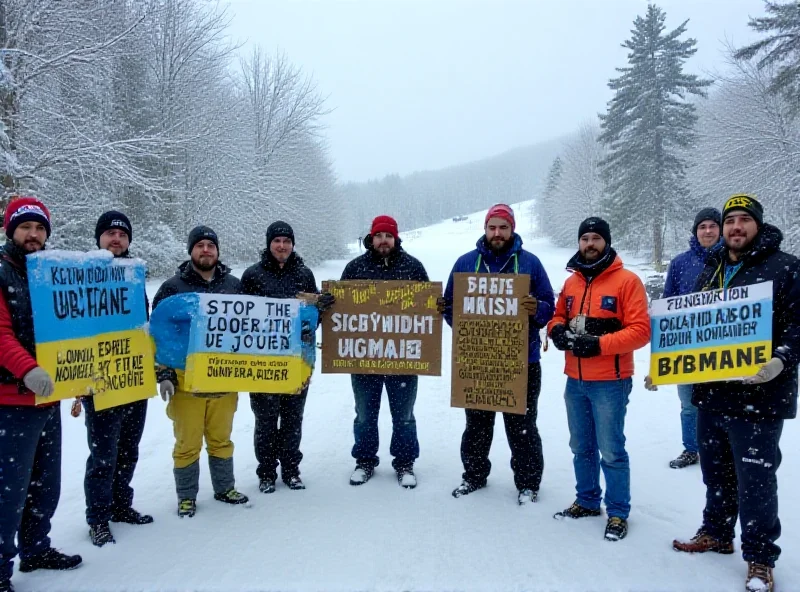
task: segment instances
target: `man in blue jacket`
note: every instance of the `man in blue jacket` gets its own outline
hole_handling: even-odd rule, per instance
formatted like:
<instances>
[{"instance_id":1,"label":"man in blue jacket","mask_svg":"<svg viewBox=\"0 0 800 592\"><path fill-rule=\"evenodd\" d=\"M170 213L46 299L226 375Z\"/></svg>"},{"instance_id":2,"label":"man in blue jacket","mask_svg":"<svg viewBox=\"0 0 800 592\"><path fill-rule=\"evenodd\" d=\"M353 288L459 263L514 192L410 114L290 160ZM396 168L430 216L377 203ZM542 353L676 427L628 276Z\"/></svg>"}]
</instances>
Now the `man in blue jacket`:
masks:
<instances>
[{"instance_id":1,"label":"man in blue jacket","mask_svg":"<svg viewBox=\"0 0 800 592\"><path fill-rule=\"evenodd\" d=\"M690 249L673 258L669 266L663 298L687 294L694 292L697 279L705 267L705 261L710 251L720 244L721 230L721 214L716 208L704 208L698 212L695 218L690 241ZM668 464L671 468L678 469L697 464L699 460L697 434L697 409L692 403L692 384L677 386L681 405L681 422L684 451Z\"/></svg>"},{"instance_id":2,"label":"man in blue jacket","mask_svg":"<svg viewBox=\"0 0 800 592\"><path fill-rule=\"evenodd\" d=\"M508 205L498 204L489 209L485 221L485 235L478 240L476 249L460 257L455 264L449 278L445 292L442 309L446 322L452 327L453 273L465 272L530 274L530 295L522 299L521 306L530 314L529 354L527 398L527 410L526 415L503 413L505 428L511 452L511 463L520 505L537 500L544 464L541 440L536 423L539 393L541 389L540 341L539 332L552 318L554 310L554 294L548 277L539 259L531 253L522 249L522 238L514 232L515 224L514 212ZM489 457L494 428L495 412L466 408L466 427L462 437L461 456L464 467L463 482L451 494L457 498L485 487L491 468Z\"/></svg>"}]
</instances>

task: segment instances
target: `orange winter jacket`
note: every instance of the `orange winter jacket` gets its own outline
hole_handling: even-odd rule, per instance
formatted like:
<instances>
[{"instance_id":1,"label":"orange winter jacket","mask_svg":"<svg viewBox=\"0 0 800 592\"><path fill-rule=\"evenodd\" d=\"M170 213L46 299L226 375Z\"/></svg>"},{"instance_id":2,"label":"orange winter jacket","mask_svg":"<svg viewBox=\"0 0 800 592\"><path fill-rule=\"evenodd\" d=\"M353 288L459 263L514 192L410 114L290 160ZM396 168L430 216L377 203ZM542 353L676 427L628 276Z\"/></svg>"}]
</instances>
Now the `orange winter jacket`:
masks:
<instances>
[{"instance_id":1,"label":"orange winter jacket","mask_svg":"<svg viewBox=\"0 0 800 592\"><path fill-rule=\"evenodd\" d=\"M600 356L579 359L569 351L565 352L565 374L574 379L590 381L614 380L630 378L634 372L633 352L649 343L651 334L647 295L643 284L636 274L623 268L622 260L617 255L611 265L588 282L582 273L576 271L566 281L558 299L554 316L548 325L548 335L556 324L565 324L569 328L569 321L580 314L587 316L586 332L600 336ZM604 330L593 330L592 327L602 327Z\"/></svg>"}]
</instances>

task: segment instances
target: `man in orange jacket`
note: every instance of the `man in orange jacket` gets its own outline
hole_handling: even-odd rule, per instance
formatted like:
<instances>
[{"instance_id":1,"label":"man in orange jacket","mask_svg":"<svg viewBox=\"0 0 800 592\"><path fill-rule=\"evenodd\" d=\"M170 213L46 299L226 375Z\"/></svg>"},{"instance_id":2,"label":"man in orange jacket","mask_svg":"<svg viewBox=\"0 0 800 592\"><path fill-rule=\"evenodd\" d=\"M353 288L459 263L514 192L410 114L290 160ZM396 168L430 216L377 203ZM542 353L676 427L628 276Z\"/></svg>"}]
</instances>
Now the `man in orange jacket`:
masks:
<instances>
[{"instance_id":1,"label":"man in orange jacket","mask_svg":"<svg viewBox=\"0 0 800 592\"><path fill-rule=\"evenodd\" d=\"M574 273L566 281L558 299L554 316L548 326L549 334L555 346L565 352L567 381L565 395L576 482L576 500L569 508L556 514L555 518L581 518L600 515L601 494L600 471L602 467L606 483L605 505L609 516L604 535L606 540L615 541L626 537L630 504L630 474L628 454L625 449L624 422L634 371L633 352L649 343L651 333L646 290L637 275L623 268L623 262L611 246L610 228L605 220L593 217L583 221L579 228L579 250L567 265Z\"/></svg>"}]
</instances>

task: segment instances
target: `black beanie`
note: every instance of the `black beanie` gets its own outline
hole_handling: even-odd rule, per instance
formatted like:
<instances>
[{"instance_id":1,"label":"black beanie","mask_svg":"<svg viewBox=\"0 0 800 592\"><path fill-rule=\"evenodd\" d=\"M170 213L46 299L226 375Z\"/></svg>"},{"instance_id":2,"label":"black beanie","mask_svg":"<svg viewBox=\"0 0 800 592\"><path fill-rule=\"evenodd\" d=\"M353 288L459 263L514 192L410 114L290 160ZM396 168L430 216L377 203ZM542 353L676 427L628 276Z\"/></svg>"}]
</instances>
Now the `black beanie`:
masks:
<instances>
[{"instance_id":1,"label":"black beanie","mask_svg":"<svg viewBox=\"0 0 800 592\"><path fill-rule=\"evenodd\" d=\"M272 241L276 238L281 237L285 237L290 239L293 245L295 244L295 236L292 228L288 223L281 221L274 221L268 228L266 234L266 239L267 247L269 247Z\"/></svg>"},{"instance_id":2,"label":"black beanie","mask_svg":"<svg viewBox=\"0 0 800 592\"><path fill-rule=\"evenodd\" d=\"M722 220L724 220L730 212L737 210L744 210L753 217L759 227L763 225L763 206L755 197L745 194L736 194L728 199L725 204L722 213Z\"/></svg>"},{"instance_id":3,"label":"black beanie","mask_svg":"<svg viewBox=\"0 0 800 592\"><path fill-rule=\"evenodd\" d=\"M121 212L112 210L104 213L100 216L96 224L95 235L97 245L99 248L99 239L104 232L113 229L120 229L126 233L130 242L132 242L132 226L127 216Z\"/></svg>"},{"instance_id":4,"label":"black beanie","mask_svg":"<svg viewBox=\"0 0 800 592\"><path fill-rule=\"evenodd\" d=\"M187 244L187 248L190 255L195 245L202 240L209 240L214 243L219 251L219 244L217 235L214 230L206 226L200 225L193 229L189 234Z\"/></svg>"},{"instance_id":5,"label":"black beanie","mask_svg":"<svg viewBox=\"0 0 800 592\"><path fill-rule=\"evenodd\" d=\"M721 227L722 215L716 208L708 207L700 210L695 217L692 229L692 234L696 236L699 225L705 221L710 221L714 222Z\"/></svg>"},{"instance_id":6,"label":"black beanie","mask_svg":"<svg viewBox=\"0 0 800 592\"><path fill-rule=\"evenodd\" d=\"M579 227L578 238L589 232L595 233L601 236L605 241L607 245L611 245L611 236L609 224L601 218L597 217L590 217L582 222Z\"/></svg>"}]
</instances>

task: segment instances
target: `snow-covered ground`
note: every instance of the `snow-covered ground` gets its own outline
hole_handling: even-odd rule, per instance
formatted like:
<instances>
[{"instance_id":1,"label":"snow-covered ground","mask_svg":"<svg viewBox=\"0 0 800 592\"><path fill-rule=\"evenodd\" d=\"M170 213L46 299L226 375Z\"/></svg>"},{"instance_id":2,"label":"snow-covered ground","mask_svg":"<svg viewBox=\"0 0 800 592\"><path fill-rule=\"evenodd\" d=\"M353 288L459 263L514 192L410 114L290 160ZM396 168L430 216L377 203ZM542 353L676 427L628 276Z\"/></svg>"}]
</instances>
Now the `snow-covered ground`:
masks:
<instances>
[{"instance_id":1,"label":"snow-covered ground","mask_svg":"<svg viewBox=\"0 0 800 592\"><path fill-rule=\"evenodd\" d=\"M615 543L603 541L604 518L559 522L551 517L574 500L574 480L563 399L563 354L552 348L543 355L543 382L538 424L542 435L546 465L538 504L518 507L502 420L498 418L492 455L493 469L488 488L457 500L449 494L462 478L459 448L464 422L464 410L449 408L450 330L445 326L442 378L421 378L416 408L421 454L416 466L420 485L414 490L400 489L391 468L388 447L391 425L386 398L381 418L381 465L372 481L360 488L350 487L353 405L349 376L315 374L305 412L302 473L308 489L294 493L280 483L274 495L258 493L253 448L253 418L246 393L241 395L234 428L237 487L252 498L253 508L233 507L214 502L204 459L196 518L178 519L172 469L173 432L160 398L152 398L135 481L135 508L154 515L155 524L144 526L111 525L118 543L98 550L89 541L84 516L83 479L87 448L83 418L73 419L64 404L63 488L52 532L54 546L83 555L84 565L74 572L15 574L19 592L40 591L357 591L637 591L741 591L746 567L738 554L687 556L670 550L673 537L691 537L700 523L705 494L698 466L679 471L668 469L667 462L681 451L678 395L672 386L651 394L642 387L649 351L636 353L637 373L626 420L632 471L632 509L628 539ZM781 591L800 591L800 514L795 501L800 491L800 438L796 422L787 422L783 435L784 462L779 472L783 530L783 554L775 572ZM456 257L472 248L482 232L483 213L461 222L446 222L407 234L406 249L423 261L432 279L445 281ZM539 256L557 290L567 275L564 266L572 252L537 238L523 205L517 205L518 229L527 247ZM333 261L314 269L318 281L338 278L346 261Z\"/></svg>"}]
</instances>

